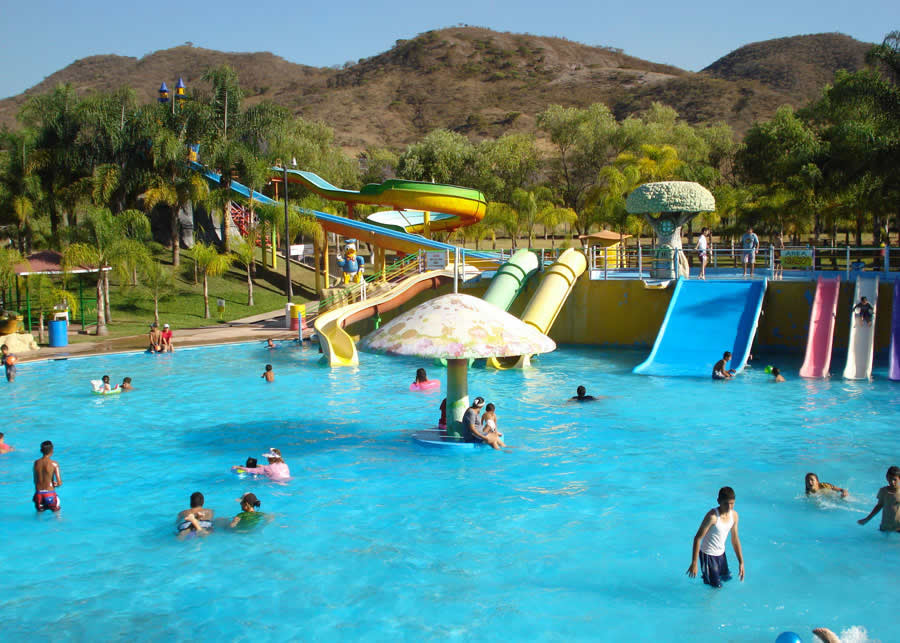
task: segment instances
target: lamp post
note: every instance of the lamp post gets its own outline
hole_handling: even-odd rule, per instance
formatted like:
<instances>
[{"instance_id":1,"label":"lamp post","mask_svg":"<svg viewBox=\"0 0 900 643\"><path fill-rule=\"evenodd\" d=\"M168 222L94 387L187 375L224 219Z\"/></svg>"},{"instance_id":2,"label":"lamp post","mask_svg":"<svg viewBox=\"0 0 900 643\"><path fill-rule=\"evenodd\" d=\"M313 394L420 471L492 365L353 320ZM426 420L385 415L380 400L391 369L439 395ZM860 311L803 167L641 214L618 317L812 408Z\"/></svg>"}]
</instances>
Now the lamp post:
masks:
<instances>
[{"instance_id":1,"label":"lamp post","mask_svg":"<svg viewBox=\"0 0 900 643\"><path fill-rule=\"evenodd\" d=\"M285 263L286 285L285 290L288 304L292 302L292 286L290 262L289 214L288 189L288 184L287 169L285 164L279 160L277 164L281 166L284 192L284 245Z\"/></svg>"}]
</instances>

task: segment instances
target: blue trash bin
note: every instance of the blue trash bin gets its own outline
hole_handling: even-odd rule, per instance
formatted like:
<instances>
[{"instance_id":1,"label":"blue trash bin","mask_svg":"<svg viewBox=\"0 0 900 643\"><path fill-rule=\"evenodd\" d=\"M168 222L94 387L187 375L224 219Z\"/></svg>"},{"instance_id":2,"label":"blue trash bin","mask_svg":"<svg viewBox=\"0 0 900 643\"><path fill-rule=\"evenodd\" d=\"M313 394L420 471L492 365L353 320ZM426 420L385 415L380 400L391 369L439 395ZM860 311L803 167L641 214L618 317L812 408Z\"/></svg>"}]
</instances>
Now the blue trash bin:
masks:
<instances>
[{"instance_id":1,"label":"blue trash bin","mask_svg":"<svg viewBox=\"0 0 900 643\"><path fill-rule=\"evenodd\" d=\"M67 333L67 322L64 318L63 320L55 320L49 322L49 343L50 347L62 347L67 346L68 342Z\"/></svg>"}]
</instances>

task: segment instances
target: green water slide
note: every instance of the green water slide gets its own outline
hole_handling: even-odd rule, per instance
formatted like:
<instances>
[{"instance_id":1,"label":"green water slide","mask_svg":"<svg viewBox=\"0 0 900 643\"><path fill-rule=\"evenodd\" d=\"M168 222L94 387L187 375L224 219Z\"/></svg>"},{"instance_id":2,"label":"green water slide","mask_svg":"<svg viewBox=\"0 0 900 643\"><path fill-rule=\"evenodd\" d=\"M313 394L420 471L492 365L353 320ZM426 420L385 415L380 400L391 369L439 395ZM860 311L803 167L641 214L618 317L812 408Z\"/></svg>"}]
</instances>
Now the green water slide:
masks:
<instances>
[{"instance_id":1,"label":"green water slide","mask_svg":"<svg viewBox=\"0 0 900 643\"><path fill-rule=\"evenodd\" d=\"M488 302L495 305L504 310L508 310L512 303L525 286L528 280L539 269L539 260L536 254L526 249L521 249L514 253L509 260L500 267L492 279L483 299Z\"/></svg>"}]
</instances>

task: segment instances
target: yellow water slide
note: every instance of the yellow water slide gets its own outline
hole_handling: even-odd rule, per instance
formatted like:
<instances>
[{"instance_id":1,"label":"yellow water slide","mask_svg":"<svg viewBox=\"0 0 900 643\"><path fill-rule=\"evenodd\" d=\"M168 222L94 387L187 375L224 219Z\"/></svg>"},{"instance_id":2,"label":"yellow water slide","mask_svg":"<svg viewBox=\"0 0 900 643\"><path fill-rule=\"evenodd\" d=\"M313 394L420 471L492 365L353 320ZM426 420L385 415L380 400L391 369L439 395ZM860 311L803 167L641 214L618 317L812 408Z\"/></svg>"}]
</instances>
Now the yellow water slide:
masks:
<instances>
[{"instance_id":1,"label":"yellow water slide","mask_svg":"<svg viewBox=\"0 0 900 643\"><path fill-rule=\"evenodd\" d=\"M576 249L570 248L563 252L554 264L546 271L540 284L522 314L521 320L535 328L542 333L547 334L558 316L561 309L578 279L588 267L585 255ZM530 366L530 355L523 355L518 357L500 358L489 358L486 365L498 369L525 368Z\"/></svg>"},{"instance_id":2,"label":"yellow water slide","mask_svg":"<svg viewBox=\"0 0 900 643\"><path fill-rule=\"evenodd\" d=\"M423 291L437 287L453 279L453 270L451 268L415 274L399 282L392 288L386 292L362 301L330 310L319 315L314 324L324 356L330 366L356 366L359 362L355 339L344 330L345 326L399 307Z\"/></svg>"}]
</instances>

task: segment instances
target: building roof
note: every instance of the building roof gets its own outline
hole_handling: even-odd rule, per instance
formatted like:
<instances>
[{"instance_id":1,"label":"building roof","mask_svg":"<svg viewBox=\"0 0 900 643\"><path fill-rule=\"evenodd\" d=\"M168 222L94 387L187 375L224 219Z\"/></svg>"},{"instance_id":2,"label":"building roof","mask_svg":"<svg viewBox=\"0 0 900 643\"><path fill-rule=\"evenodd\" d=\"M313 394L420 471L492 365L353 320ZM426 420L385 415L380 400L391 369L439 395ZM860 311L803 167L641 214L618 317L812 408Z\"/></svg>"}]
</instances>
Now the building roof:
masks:
<instances>
[{"instance_id":1,"label":"building roof","mask_svg":"<svg viewBox=\"0 0 900 643\"><path fill-rule=\"evenodd\" d=\"M616 232L604 229L598 232L584 235L579 235L579 239L584 240L588 240L588 243L599 243L605 241L613 241L617 242L631 237L633 235L625 234L620 235L620 234Z\"/></svg>"},{"instance_id":2,"label":"building roof","mask_svg":"<svg viewBox=\"0 0 900 643\"><path fill-rule=\"evenodd\" d=\"M62 255L58 252L51 250L45 250L30 254L26 258L26 262L18 264L15 269L16 274L20 276L25 276L39 274L61 274L66 273L70 274L91 273L98 272L98 268L81 266L77 268L67 270L63 270L62 265ZM112 268L108 266L104 266L102 270L107 272Z\"/></svg>"}]
</instances>

